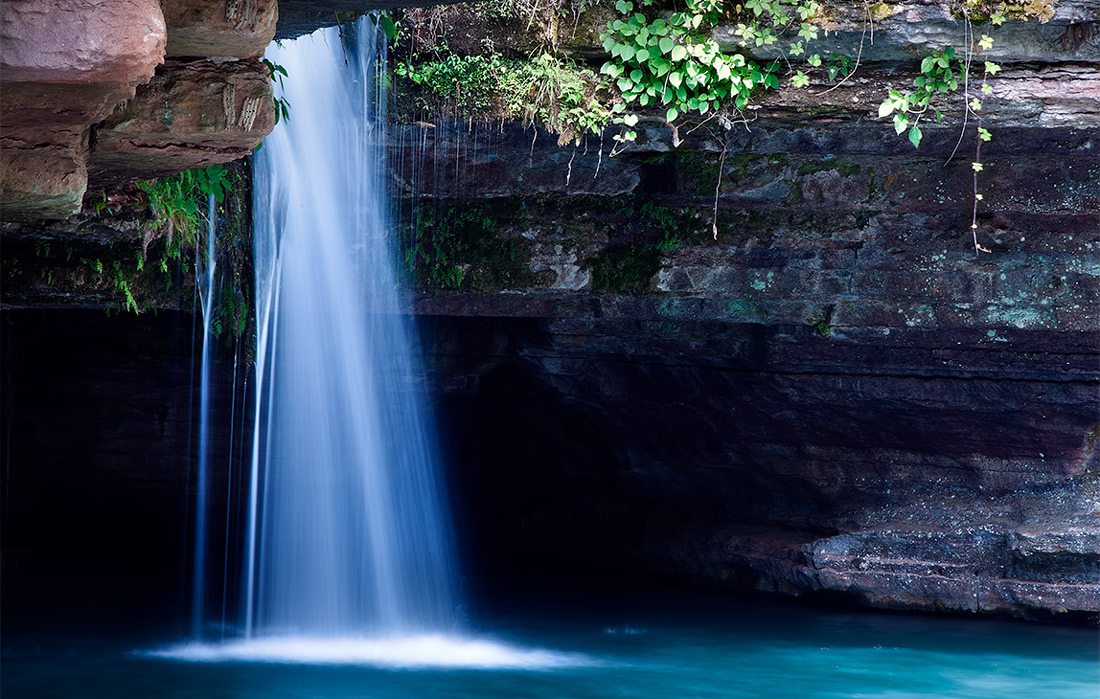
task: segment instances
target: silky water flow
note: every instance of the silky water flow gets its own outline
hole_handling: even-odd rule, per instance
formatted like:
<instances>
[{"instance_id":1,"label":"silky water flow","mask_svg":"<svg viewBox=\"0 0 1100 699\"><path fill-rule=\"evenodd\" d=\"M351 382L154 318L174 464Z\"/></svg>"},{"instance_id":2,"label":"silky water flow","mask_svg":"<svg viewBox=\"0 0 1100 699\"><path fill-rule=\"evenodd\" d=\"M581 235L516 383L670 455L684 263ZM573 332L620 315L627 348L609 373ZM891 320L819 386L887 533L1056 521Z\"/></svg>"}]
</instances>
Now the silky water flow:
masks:
<instances>
[{"instance_id":1,"label":"silky water flow","mask_svg":"<svg viewBox=\"0 0 1100 699\"><path fill-rule=\"evenodd\" d=\"M292 75L280 89L291 108L290 118L280 122L254 158L253 206L256 315L255 400L251 470L247 476L241 562L241 617L238 635L215 642L199 637L151 655L195 661L365 664L404 667L482 667L545 668L588 663L582 656L512 646L481 636L472 636L457 610L461 602L450 517L432 421L417 385L423 379L417 341L400 283L399 254L386 190L385 39L368 19L269 47L266 57Z\"/></svg>"}]
</instances>

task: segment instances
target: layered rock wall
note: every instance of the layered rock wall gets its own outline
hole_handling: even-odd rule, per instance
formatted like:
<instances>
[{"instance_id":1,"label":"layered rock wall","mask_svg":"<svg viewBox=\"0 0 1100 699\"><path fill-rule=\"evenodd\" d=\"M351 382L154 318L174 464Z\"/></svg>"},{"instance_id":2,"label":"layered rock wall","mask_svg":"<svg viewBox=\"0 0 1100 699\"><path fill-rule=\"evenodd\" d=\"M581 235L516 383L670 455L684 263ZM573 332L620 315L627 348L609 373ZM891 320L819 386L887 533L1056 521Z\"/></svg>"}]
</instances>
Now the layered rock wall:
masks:
<instances>
[{"instance_id":1,"label":"layered rock wall","mask_svg":"<svg viewBox=\"0 0 1100 699\"><path fill-rule=\"evenodd\" d=\"M214 3L176 1L163 3L141 0L90 3L47 0L24 0L2 4L0 17L3 46L0 63L5 88L0 113L0 215L6 220L62 219L79 211L91 177L93 186L149 178L238 159L255 148L275 123L270 79L257 58L274 36L278 8L274 1Z\"/></svg>"},{"instance_id":2,"label":"layered rock wall","mask_svg":"<svg viewBox=\"0 0 1100 699\"><path fill-rule=\"evenodd\" d=\"M745 125L697 130L678 147L662 119L642 117L637 144L610 158L611 134L559 148L552 135L511 126L437 122L398 129L391 147L411 269L416 275L433 385L463 471L459 479L474 527L502 569L529 567L542 577L583 568L606 575L655 574L705 585L842 599L887 608L1095 622L1100 608L1099 403L1100 106L1096 46L1091 39L1096 9L1091 3L1063 3L1049 24L1006 24L1000 72L984 108L994 139L984 147L977 224L977 253L971 231L974 133L962 137L951 107L916 150L875 115L887 86L909 85L921 54L944 45L962 26L940 7L911 4L878 21L865 65L844 84L768 94ZM592 46L577 45L576 55L598 55Z\"/></svg>"}]
</instances>

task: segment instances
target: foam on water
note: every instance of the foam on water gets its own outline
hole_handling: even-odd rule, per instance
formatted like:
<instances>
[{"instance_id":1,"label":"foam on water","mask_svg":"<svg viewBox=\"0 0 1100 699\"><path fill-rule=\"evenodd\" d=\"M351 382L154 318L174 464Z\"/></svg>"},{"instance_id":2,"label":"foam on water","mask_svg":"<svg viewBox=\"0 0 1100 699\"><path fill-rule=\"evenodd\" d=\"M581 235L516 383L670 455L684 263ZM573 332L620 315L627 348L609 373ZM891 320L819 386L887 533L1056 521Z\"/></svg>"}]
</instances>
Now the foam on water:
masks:
<instances>
[{"instance_id":1,"label":"foam on water","mask_svg":"<svg viewBox=\"0 0 1100 699\"><path fill-rule=\"evenodd\" d=\"M329 638L302 636L276 636L212 643L193 642L141 653L146 656L187 662L214 663L248 662L317 665L360 665L400 669L462 668L477 669L549 670L597 665L601 664L591 657L536 648L522 648L491 639L441 634Z\"/></svg>"}]
</instances>

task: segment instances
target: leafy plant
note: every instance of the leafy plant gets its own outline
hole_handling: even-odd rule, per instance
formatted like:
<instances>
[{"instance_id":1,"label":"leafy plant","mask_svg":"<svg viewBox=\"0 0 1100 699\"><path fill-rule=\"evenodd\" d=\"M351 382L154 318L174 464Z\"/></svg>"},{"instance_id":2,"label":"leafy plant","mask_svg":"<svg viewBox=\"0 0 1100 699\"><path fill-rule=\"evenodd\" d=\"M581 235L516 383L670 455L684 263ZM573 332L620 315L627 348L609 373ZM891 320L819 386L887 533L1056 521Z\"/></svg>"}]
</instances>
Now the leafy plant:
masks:
<instances>
[{"instance_id":1,"label":"leafy plant","mask_svg":"<svg viewBox=\"0 0 1100 699\"><path fill-rule=\"evenodd\" d=\"M284 78L289 77L285 67L270 60L265 57L262 62L268 71L270 80L279 88L280 93L285 90ZM278 124L280 120L288 120L290 116L290 104L288 100L280 94L273 93L273 99L275 111L275 123Z\"/></svg>"},{"instance_id":2,"label":"leafy plant","mask_svg":"<svg viewBox=\"0 0 1100 699\"><path fill-rule=\"evenodd\" d=\"M611 58L600 71L614 81L624 100L615 105L613 111L625 128L616 138L621 141L633 141L637 134L630 128L637 122L626 113L628 107L663 106L667 123L674 123L681 115L693 112L703 115L717 113L728 103L741 110L748 105L750 93L758 86L777 88L779 82L771 67L765 68L741 54L725 54L708 32L720 19L720 0L687 0L686 10L652 18L636 10L635 4L629 0L617 0L615 7L624 18L611 21L601 39ZM652 0L640 0L640 6L649 6Z\"/></svg>"},{"instance_id":3,"label":"leafy plant","mask_svg":"<svg viewBox=\"0 0 1100 699\"><path fill-rule=\"evenodd\" d=\"M483 55L461 56L447 51L437 59L415 63L408 61L396 65L395 73L417 86L426 99L421 107L435 111L447 108L470 115L505 116L530 124L539 123L560 134L563 142L579 143L585 134L599 135L608 121L610 110L596 96L596 74L568 59L544 51L526 60L509 59L493 51Z\"/></svg>"},{"instance_id":4,"label":"leafy plant","mask_svg":"<svg viewBox=\"0 0 1100 699\"><path fill-rule=\"evenodd\" d=\"M957 90L965 67L953 48L949 47L925 57L922 61L920 74L913 82L915 89L907 92L891 89L877 111L880 118L893 115L893 124L897 134L908 131L908 138L914 147L919 147L923 134L918 124L926 114L933 113L937 121L943 120L941 108L933 100L939 96L949 94Z\"/></svg>"}]
</instances>

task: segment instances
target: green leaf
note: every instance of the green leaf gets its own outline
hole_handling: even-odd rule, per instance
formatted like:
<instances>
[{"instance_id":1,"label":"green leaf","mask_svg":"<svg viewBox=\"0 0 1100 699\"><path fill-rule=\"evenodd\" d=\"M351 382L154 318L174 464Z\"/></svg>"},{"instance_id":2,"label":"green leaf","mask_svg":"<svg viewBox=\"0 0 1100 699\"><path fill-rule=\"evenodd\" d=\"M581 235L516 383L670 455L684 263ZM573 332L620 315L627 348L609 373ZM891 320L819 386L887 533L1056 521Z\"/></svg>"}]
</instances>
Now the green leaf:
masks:
<instances>
[{"instance_id":1,"label":"green leaf","mask_svg":"<svg viewBox=\"0 0 1100 699\"><path fill-rule=\"evenodd\" d=\"M632 12L634 8L633 3L626 0L618 0L615 4L616 10L621 14L628 14Z\"/></svg>"},{"instance_id":2,"label":"green leaf","mask_svg":"<svg viewBox=\"0 0 1100 699\"><path fill-rule=\"evenodd\" d=\"M659 47L662 53L667 54L671 52L676 45L676 42L672 39L666 36L659 40Z\"/></svg>"},{"instance_id":3,"label":"green leaf","mask_svg":"<svg viewBox=\"0 0 1100 699\"><path fill-rule=\"evenodd\" d=\"M921 72L926 73L930 72L933 68L935 64L936 60L933 56L929 56L924 58L921 64Z\"/></svg>"},{"instance_id":4,"label":"green leaf","mask_svg":"<svg viewBox=\"0 0 1100 699\"><path fill-rule=\"evenodd\" d=\"M894 114L893 123L896 134L900 135L909 125L909 120L907 115L903 113Z\"/></svg>"},{"instance_id":5,"label":"green leaf","mask_svg":"<svg viewBox=\"0 0 1100 699\"><path fill-rule=\"evenodd\" d=\"M672 107L667 110L666 115L666 121L670 123L675 121L679 117L679 112L676 107Z\"/></svg>"},{"instance_id":6,"label":"green leaf","mask_svg":"<svg viewBox=\"0 0 1100 699\"><path fill-rule=\"evenodd\" d=\"M687 50L682 46L678 45L673 48L671 55L671 59L675 62L680 62L684 60L687 56Z\"/></svg>"},{"instance_id":7,"label":"green leaf","mask_svg":"<svg viewBox=\"0 0 1100 699\"><path fill-rule=\"evenodd\" d=\"M916 125L909 129L908 138L915 148L919 148L920 143L922 138L922 134L921 130Z\"/></svg>"},{"instance_id":8,"label":"green leaf","mask_svg":"<svg viewBox=\"0 0 1100 699\"><path fill-rule=\"evenodd\" d=\"M986 142L990 141L992 137L991 132L987 129L983 127L978 127L978 131L979 137L982 141Z\"/></svg>"},{"instance_id":9,"label":"green leaf","mask_svg":"<svg viewBox=\"0 0 1100 699\"><path fill-rule=\"evenodd\" d=\"M878 111L879 118L884 118L894 112L895 108L895 102L891 99L886 99L880 105Z\"/></svg>"}]
</instances>

